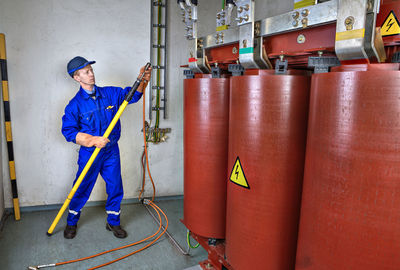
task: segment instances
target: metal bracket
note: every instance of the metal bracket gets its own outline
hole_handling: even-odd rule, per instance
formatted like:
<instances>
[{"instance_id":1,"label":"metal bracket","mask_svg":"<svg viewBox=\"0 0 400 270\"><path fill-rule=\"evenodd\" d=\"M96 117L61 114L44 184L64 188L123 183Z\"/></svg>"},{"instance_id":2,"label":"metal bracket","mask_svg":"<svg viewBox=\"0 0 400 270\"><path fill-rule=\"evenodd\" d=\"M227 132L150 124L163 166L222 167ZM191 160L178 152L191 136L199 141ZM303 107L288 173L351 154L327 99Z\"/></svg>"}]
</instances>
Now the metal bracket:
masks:
<instances>
[{"instance_id":1,"label":"metal bracket","mask_svg":"<svg viewBox=\"0 0 400 270\"><path fill-rule=\"evenodd\" d=\"M360 0L356 1L352 0L339 0L337 19L336 30L335 48L336 54L341 61L360 59L372 59L376 58L379 62L381 60L375 46L375 35L376 17L379 7L378 2L381 0Z\"/></svg>"},{"instance_id":2,"label":"metal bracket","mask_svg":"<svg viewBox=\"0 0 400 270\"><path fill-rule=\"evenodd\" d=\"M337 66L341 65L340 64L340 62L338 58L334 56L321 57L319 56L317 57L309 57L308 60L308 67L313 67L314 69L314 73L316 74L321 73L325 73L329 72L330 67Z\"/></svg>"},{"instance_id":3,"label":"metal bracket","mask_svg":"<svg viewBox=\"0 0 400 270\"><path fill-rule=\"evenodd\" d=\"M180 4L182 19L182 21L185 25L186 32L185 37L189 40L193 39L197 37L197 18L198 20L197 4L192 3L191 5L187 5L184 1L180 3Z\"/></svg>"},{"instance_id":4,"label":"metal bracket","mask_svg":"<svg viewBox=\"0 0 400 270\"><path fill-rule=\"evenodd\" d=\"M394 63L400 63L400 51L398 51L393 54L391 62Z\"/></svg>"},{"instance_id":5,"label":"metal bracket","mask_svg":"<svg viewBox=\"0 0 400 270\"><path fill-rule=\"evenodd\" d=\"M220 78L221 76L221 69L217 66L213 66L215 67L211 67L212 77L213 78Z\"/></svg>"},{"instance_id":6,"label":"metal bracket","mask_svg":"<svg viewBox=\"0 0 400 270\"><path fill-rule=\"evenodd\" d=\"M203 44L203 40L202 38L196 39L198 38L193 38L195 39L189 40L189 44L190 58L195 61L189 61L188 65L190 69L194 72L199 73L210 73L210 71L207 65L206 66L205 55L205 50Z\"/></svg>"},{"instance_id":7,"label":"metal bracket","mask_svg":"<svg viewBox=\"0 0 400 270\"><path fill-rule=\"evenodd\" d=\"M165 24L153 24L153 27L157 27L164 28L166 27Z\"/></svg>"},{"instance_id":8,"label":"metal bracket","mask_svg":"<svg viewBox=\"0 0 400 270\"><path fill-rule=\"evenodd\" d=\"M232 73L232 76L239 76L243 75L244 70L243 66L242 66L239 64L229 64L228 67L228 71Z\"/></svg>"},{"instance_id":9,"label":"metal bracket","mask_svg":"<svg viewBox=\"0 0 400 270\"><path fill-rule=\"evenodd\" d=\"M275 74L278 75L285 75L287 74L288 64L288 60L283 60L277 59L275 65Z\"/></svg>"},{"instance_id":10,"label":"metal bracket","mask_svg":"<svg viewBox=\"0 0 400 270\"><path fill-rule=\"evenodd\" d=\"M158 6L165 7L165 4L163 3L159 3L158 1L154 1L153 4L153 6Z\"/></svg>"},{"instance_id":11,"label":"metal bracket","mask_svg":"<svg viewBox=\"0 0 400 270\"><path fill-rule=\"evenodd\" d=\"M262 62L258 61L257 52L262 44L260 44L258 37L260 33L259 29L260 27L260 22L257 22L257 28L254 19L254 0L240 0L236 2L238 9L237 15L239 20L238 22L239 30L239 61L242 66L246 69L261 68Z\"/></svg>"},{"instance_id":12,"label":"metal bracket","mask_svg":"<svg viewBox=\"0 0 400 270\"><path fill-rule=\"evenodd\" d=\"M237 18L236 18L238 27L239 26L245 24L249 22L254 21L254 4L255 6L254 0L238 0L236 1L237 11Z\"/></svg>"},{"instance_id":13,"label":"metal bracket","mask_svg":"<svg viewBox=\"0 0 400 270\"><path fill-rule=\"evenodd\" d=\"M216 246L217 243L217 239L213 238L209 238L208 241L208 245L215 246Z\"/></svg>"},{"instance_id":14,"label":"metal bracket","mask_svg":"<svg viewBox=\"0 0 400 270\"><path fill-rule=\"evenodd\" d=\"M263 52L263 37L260 36L260 29L261 21L251 22L240 26L239 31L240 42L239 47L239 60L241 65L246 69L259 68L266 69L271 67L268 62L264 59Z\"/></svg>"},{"instance_id":15,"label":"metal bracket","mask_svg":"<svg viewBox=\"0 0 400 270\"><path fill-rule=\"evenodd\" d=\"M193 71L189 69L190 70L184 70L184 71L183 73L187 80L188 79L194 79L194 73Z\"/></svg>"},{"instance_id":16,"label":"metal bracket","mask_svg":"<svg viewBox=\"0 0 400 270\"><path fill-rule=\"evenodd\" d=\"M156 48L166 49L165 48L165 46L164 45L160 45L156 44L151 47Z\"/></svg>"}]
</instances>

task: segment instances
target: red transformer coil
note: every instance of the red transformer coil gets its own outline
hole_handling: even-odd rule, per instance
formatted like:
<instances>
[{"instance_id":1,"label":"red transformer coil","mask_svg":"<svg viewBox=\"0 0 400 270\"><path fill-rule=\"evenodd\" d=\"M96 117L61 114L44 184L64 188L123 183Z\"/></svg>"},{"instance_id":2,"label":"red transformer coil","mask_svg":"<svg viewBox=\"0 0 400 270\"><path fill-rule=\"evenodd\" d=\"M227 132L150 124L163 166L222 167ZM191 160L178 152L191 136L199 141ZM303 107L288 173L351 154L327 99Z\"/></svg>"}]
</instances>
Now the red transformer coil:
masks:
<instances>
[{"instance_id":1,"label":"red transformer coil","mask_svg":"<svg viewBox=\"0 0 400 270\"><path fill-rule=\"evenodd\" d=\"M226 180L228 145L229 105L229 78L205 78L206 74L202 78L184 79L184 219L184 223L188 229L196 234L204 237L221 239L225 237L226 197Z\"/></svg>"},{"instance_id":2,"label":"red transformer coil","mask_svg":"<svg viewBox=\"0 0 400 270\"><path fill-rule=\"evenodd\" d=\"M334 68L333 72L313 75L312 80L309 122L304 180L296 266L296 270L400 270L400 91L400 77L399 64L353 65Z\"/></svg>"},{"instance_id":3,"label":"red transformer coil","mask_svg":"<svg viewBox=\"0 0 400 270\"><path fill-rule=\"evenodd\" d=\"M245 76L231 77L228 172L226 244L226 254L227 260L234 270L258 269L285 270L294 270L304 162L310 85L310 77L303 72L292 71L287 75L275 75L271 70L247 71Z\"/></svg>"}]
</instances>

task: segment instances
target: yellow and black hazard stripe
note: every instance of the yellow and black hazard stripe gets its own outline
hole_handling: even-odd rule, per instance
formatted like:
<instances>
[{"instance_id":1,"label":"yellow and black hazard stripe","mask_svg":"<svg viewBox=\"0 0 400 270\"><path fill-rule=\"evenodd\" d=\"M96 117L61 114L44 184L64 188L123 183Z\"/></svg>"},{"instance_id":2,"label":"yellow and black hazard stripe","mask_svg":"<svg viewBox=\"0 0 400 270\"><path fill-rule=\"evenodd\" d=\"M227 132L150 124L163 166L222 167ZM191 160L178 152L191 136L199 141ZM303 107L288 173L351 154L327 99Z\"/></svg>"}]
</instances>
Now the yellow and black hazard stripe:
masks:
<instances>
[{"instance_id":1,"label":"yellow and black hazard stripe","mask_svg":"<svg viewBox=\"0 0 400 270\"><path fill-rule=\"evenodd\" d=\"M7 62L6 58L5 35L0 32L0 61L1 73L2 87L3 101L5 121L5 126L7 146L9 162L9 168L12 191L14 210L14 215L16 220L20 220L20 212L18 194L16 177L14 156L12 136L11 122L9 97L8 82Z\"/></svg>"}]
</instances>

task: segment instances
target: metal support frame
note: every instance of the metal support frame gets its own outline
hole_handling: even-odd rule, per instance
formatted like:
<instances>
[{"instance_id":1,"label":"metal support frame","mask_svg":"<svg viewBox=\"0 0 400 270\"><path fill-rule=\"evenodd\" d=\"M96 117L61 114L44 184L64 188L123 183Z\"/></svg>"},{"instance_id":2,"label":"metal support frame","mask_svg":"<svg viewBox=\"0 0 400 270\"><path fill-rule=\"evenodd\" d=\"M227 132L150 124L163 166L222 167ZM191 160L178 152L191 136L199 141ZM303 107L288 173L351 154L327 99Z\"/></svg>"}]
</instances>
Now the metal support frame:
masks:
<instances>
[{"instance_id":1,"label":"metal support frame","mask_svg":"<svg viewBox=\"0 0 400 270\"><path fill-rule=\"evenodd\" d=\"M314 69L314 74L323 73L329 72L330 68L335 66L339 66L340 64L340 62L338 58L333 56L326 57L320 56L316 57L309 57L308 62L308 67L313 67Z\"/></svg>"},{"instance_id":2,"label":"metal support frame","mask_svg":"<svg viewBox=\"0 0 400 270\"><path fill-rule=\"evenodd\" d=\"M367 62L374 61L384 61L382 55L379 51L380 42L375 43L375 33L376 19L379 12L381 0L344 0L316 1L315 5L307 6L276 16L254 22L254 0L236 0L238 26L198 38L198 40L202 40L202 56L209 49L235 44L239 44L239 62L245 69L258 68L266 68L270 66L268 61L263 54L263 38L275 39L276 36L290 32L303 32L317 26L323 28L325 32L334 32L336 21L336 37L331 43L323 42L324 46L330 45L321 50L334 48L340 61L351 61L355 60ZM198 72L198 66L202 64L200 59L196 65L189 62L189 66L194 72ZM189 48L195 48L194 43ZM327 26L334 26L328 30ZM306 40L303 35L303 43ZM307 62L307 56L303 59ZM302 44L298 39L298 44Z\"/></svg>"},{"instance_id":3,"label":"metal support frame","mask_svg":"<svg viewBox=\"0 0 400 270\"><path fill-rule=\"evenodd\" d=\"M283 14L268 18L259 21L260 25L259 36L266 37L283 33L290 32L313 27L332 23L336 21L338 8L338 0L332 0L320 4L288 12ZM215 34L210 34L203 37L204 43L204 49L223 46L238 42L239 42L239 27L233 27L223 31L224 35L223 42L216 43ZM301 22L297 25L293 22L297 19L293 19L297 16L302 16L301 13L307 14L307 24L303 26Z\"/></svg>"},{"instance_id":4,"label":"metal support frame","mask_svg":"<svg viewBox=\"0 0 400 270\"><path fill-rule=\"evenodd\" d=\"M341 61L359 59L372 59L374 58L380 61L379 56L374 44L375 36L376 15L378 12L379 6L378 2L381 0L339 0L337 19L335 48L336 54Z\"/></svg>"},{"instance_id":5,"label":"metal support frame","mask_svg":"<svg viewBox=\"0 0 400 270\"><path fill-rule=\"evenodd\" d=\"M242 66L246 69L255 68L259 68L262 66L262 62L256 61L255 56L260 47L262 47L262 42L260 45L259 33L260 22L254 23L254 7L255 5L254 0L238 0L236 4L238 8L237 13L237 17L239 29L239 61Z\"/></svg>"},{"instance_id":6,"label":"metal support frame","mask_svg":"<svg viewBox=\"0 0 400 270\"><path fill-rule=\"evenodd\" d=\"M229 64L228 67L228 71L232 73L232 76L239 76L243 75L244 70L243 66L242 66L239 64Z\"/></svg>"},{"instance_id":7,"label":"metal support frame","mask_svg":"<svg viewBox=\"0 0 400 270\"><path fill-rule=\"evenodd\" d=\"M212 74L212 78L221 78L221 71L220 67L216 66L215 66L211 68Z\"/></svg>"},{"instance_id":8,"label":"metal support frame","mask_svg":"<svg viewBox=\"0 0 400 270\"><path fill-rule=\"evenodd\" d=\"M220 31L214 34L207 35L203 37L194 37L189 43L190 52L189 67L194 73L211 73L205 62L205 50L213 48L228 45L235 43L239 43L239 62L245 69L258 68L270 68L271 66L268 59L264 59L263 50L263 38L281 33L293 31L297 31L302 29L331 23L337 20L338 0L333 0L316 5L303 8L269 18L258 21L254 21L254 0L236 0L238 26L236 27Z\"/></svg>"},{"instance_id":9,"label":"metal support frame","mask_svg":"<svg viewBox=\"0 0 400 270\"><path fill-rule=\"evenodd\" d=\"M181 9L182 21L185 25L186 34L185 35L188 40L189 40L193 39L197 37L197 5L193 4L189 1L185 1L187 2L181 4L180 7Z\"/></svg>"},{"instance_id":10,"label":"metal support frame","mask_svg":"<svg viewBox=\"0 0 400 270\"><path fill-rule=\"evenodd\" d=\"M192 79L196 76L194 76L194 72L190 69L186 69L185 71L184 69L184 73L183 71L185 77L187 78L185 79Z\"/></svg>"},{"instance_id":11,"label":"metal support frame","mask_svg":"<svg viewBox=\"0 0 400 270\"><path fill-rule=\"evenodd\" d=\"M156 126L158 127L159 123L160 113L162 109L164 119L168 119L167 102L167 85L166 87L167 79L167 56L166 52L168 47L167 38L167 31L168 27L167 23L168 9L168 4L167 0L152 0L151 6L150 39L150 62L152 63L153 71L153 75L151 78L149 90L149 119L152 120L154 111L156 114ZM154 106L154 99L156 104ZM162 106L159 104L162 103Z\"/></svg>"},{"instance_id":12,"label":"metal support frame","mask_svg":"<svg viewBox=\"0 0 400 270\"><path fill-rule=\"evenodd\" d=\"M278 59L275 64L275 74L278 75L286 75L287 73L288 66L288 62L289 61L281 59L283 60Z\"/></svg>"},{"instance_id":13,"label":"metal support frame","mask_svg":"<svg viewBox=\"0 0 400 270\"><path fill-rule=\"evenodd\" d=\"M189 61L189 68L195 72L196 73L209 73L211 72L209 68L206 64L205 57L205 52L202 38L195 38L193 39L188 41L189 43L190 58Z\"/></svg>"}]
</instances>

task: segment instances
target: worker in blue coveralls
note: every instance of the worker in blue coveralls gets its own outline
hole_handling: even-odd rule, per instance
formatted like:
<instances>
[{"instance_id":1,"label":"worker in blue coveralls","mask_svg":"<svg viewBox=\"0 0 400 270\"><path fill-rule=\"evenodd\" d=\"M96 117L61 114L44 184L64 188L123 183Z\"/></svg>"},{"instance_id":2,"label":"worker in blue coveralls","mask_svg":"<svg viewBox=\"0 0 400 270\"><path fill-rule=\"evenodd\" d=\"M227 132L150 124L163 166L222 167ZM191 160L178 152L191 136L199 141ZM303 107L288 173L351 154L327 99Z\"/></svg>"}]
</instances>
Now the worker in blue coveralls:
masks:
<instances>
[{"instance_id":1,"label":"worker in blue coveralls","mask_svg":"<svg viewBox=\"0 0 400 270\"><path fill-rule=\"evenodd\" d=\"M105 208L108 215L107 219L106 228L119 238L125 238L127 233L120 225L120 206L123 196L123 188L121 174L120 155L118 146L121 130L121 125L119 120L108 138L102 137L131 87L122 88L116 87L100 87L95 84L95 77L91 66L96 61L88 61L82 57L78 56L69 61L67 68L69 75L80 84L80 89L65 108L65 113L62 119L62 133L68 142L73 142L80 145L78 163L79 167L74 183L75 183L96 147L101 148L101 150L72 199L69 206L69 213L67 219L67 225L64 231L64 237L68 239L74 238L77 232L77 224L82 209L89 197L94 186L99 173L104 179L106 184L107 200ZM141 98L143 91L146 87L151 75L151 69L147 69L142 82L129 103L135 103ZM144 66L140 72L144 73Z\"/></svg>"}]
</instances>

